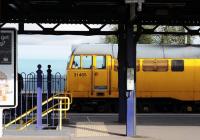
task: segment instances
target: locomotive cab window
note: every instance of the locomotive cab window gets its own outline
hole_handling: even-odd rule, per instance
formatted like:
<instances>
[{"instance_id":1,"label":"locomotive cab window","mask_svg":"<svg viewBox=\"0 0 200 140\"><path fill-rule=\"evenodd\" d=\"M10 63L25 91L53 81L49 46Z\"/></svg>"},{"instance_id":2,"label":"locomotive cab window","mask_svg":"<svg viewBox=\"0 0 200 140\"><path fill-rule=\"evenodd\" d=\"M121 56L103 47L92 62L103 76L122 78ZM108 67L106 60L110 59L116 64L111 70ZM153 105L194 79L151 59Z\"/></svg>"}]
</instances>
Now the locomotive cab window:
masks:
<instances>
[{"instance_id":1,"label":"locomotive cab window","mask_svg":"<svg viewBox=\"0 0 200 140\"><path fill-rule=\"evenodd\" d=\"M86 56L82 56L82 68L84 69L88 69L92 68L92 56L88 56L90 55Z\"/></svg>"},{"instance_id":2,"label":"locomotive cab window","mask_svg":"<svg viewBox=\"0 0 200 140\"><path fill-rule=\"evenodd\" d=\"M74 59L72 63L72 68L75 69L81 68L80 67L80 56L74 56Z\"/></svg>"},{"instance_id":3,"label":"locomotive cab window","mask_svg":"<svg viewBox=\"0 0 200 140\"><path fill-rule=\"evenodd\" d=\"M105 69L106 67L106 57L104 56L96 56L96 68L99 69Z\"/></svg>"},{"instance_id":4,"label":"locomotive cab window","mask_svg":"<svg viewBox=\"0 0 200 140\"><path fill-rule=\"evenodd\" d=\"M184 60L172 60L171 70L175 72L178 71L184 71Z\"/></svg>"}]
</instances>

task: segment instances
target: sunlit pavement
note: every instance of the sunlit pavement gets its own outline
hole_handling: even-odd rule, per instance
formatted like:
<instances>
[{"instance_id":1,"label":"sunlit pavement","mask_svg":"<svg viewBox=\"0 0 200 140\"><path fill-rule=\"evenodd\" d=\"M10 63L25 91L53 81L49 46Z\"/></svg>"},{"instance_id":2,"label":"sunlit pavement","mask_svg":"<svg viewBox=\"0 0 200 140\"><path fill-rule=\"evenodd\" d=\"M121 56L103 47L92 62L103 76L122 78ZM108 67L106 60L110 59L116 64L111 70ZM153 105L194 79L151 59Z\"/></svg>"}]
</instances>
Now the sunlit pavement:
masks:
<instances>
[{"instance_id":1,"label":"sunlit pavement","mask_svg":"<svg viewBox=\"0 0 200 140\"><path fill-rule=\"evenodd\" d=\"M20 139L18 140L28 139L32 140L33 139L39 139L46 140L44 139L52 140L50 139L63 140L95 140L114 140L118 139L121 140L125 139L144 140L200 140L200 114L137 114L137 136L134 138L129 138L125 136L126 132L125 133L126 128L125 124L120 124L117 122L118 118L118 114L73 114L69 114L68 120L63 120L63 127L62 131L56 130L36 130L34 125L28 129L23 131L8 130L4 130L4 137L1 139Z\"/></svg>"}]
</instances>

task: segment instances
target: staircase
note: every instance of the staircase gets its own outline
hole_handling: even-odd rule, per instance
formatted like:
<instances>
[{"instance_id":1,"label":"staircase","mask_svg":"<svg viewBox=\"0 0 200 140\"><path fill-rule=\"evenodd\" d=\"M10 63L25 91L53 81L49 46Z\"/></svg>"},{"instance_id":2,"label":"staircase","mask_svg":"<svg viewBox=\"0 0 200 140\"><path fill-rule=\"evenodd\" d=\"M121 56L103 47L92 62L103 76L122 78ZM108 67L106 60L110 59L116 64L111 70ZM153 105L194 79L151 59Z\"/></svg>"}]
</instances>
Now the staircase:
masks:
<instances>
[{"instance_id":1,"label":"staircase","mask_svg":"<svg viewBox=\"0 0 200 140\"><path fill-rule=\"evenodd\" d=\"M67 94L59 93L42 102L42 106L44 106L48 104L50 102L54 100L58 100L58 103L57 103L53 105L49 108L46 110L42 112L42 117L44 117L50 113L54 111L58 111L59 113L59 128L61 131L62 127L62 113L64 112L66 117L67 110L68 111L69 111L71 103L72 103L72 96L69 94ZM15 119L4 125L4 129L6 129L10 127L12 125L18 122L18 121L22 121L24 117L25 117L31 114L32 112L32 114L37 110L37 106L36 106L31 109L27 111L23 114L19 116ZM17 130L23 130L29 126L37 121L37 119L36 114L35 116L25 122L21 125L19 124L17 128Z\"/></svg>"}]
</instances>

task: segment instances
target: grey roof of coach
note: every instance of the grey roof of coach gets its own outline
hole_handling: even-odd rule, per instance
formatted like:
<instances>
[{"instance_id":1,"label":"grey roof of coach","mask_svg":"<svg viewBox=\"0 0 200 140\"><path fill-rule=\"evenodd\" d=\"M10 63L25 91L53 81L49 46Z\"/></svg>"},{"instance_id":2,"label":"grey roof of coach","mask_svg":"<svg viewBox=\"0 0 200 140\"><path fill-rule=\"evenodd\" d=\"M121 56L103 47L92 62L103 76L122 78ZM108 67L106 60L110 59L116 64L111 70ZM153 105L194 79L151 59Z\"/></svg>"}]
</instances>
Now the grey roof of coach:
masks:
<instances>
[{"instance_id":1,"label":"grey roof of coach","mask_svg":"<svg viewBox=\"0 0 200 140\"><path fill-rule=\"evenodd\" d=\"M194 45L196 46L188 45L158 45L142 44L138 44L137 47L137 58L200 58L200 46ZM117 58L118 49L118 45L116 44L81 44L77 45L73 45L72 47L72 50L74 54L109 54Z\"/></svg>"}]
</instances>

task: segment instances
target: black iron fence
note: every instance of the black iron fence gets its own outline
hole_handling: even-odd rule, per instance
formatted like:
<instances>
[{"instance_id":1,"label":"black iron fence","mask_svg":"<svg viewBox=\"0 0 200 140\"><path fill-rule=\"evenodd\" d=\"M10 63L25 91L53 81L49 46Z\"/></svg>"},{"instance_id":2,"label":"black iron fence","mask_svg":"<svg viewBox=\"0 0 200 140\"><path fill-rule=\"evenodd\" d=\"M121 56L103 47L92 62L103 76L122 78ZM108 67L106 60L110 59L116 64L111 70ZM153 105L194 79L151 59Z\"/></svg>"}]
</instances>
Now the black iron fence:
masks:
<instances>
[{"instance_id":1,"label":"black iron fence","mask_svg":"<svg viewBox=\"0 0 200 140\"><path fill-rule=\"evenodd\" d=\"M20 75L23 79L18 80L18 89L19 87L18 94L18 104L17 108L13 109L8 109L4 110L3 117L3 123L5 124L15 119L19 116L25 113L37 105L37 78L37 74L33 72L32 72L28 74L23 72L19 75L18 73L18 79ZM63 93L65 86L65 76L60 74L59 72L52 74L51 71L50 66L48 66L47 74L43 73L42 74L42 100L44 101L53 96L59 93ZM57 118L57 112L52 112L50 118L49 117L48 115L42 119L48 126L50 120L51 118L51 122L53 126L57 125L55 121ZM36 116L37 110L26 116L20 121L25 122L26 122L30 119ZM48 105L44 105L46 106L43 106L42 110L46 110L50 107ZM52 105L57 104L53 100L51 104ZM20 122L15 122L18 123Z\"/></svg>"}]
</instances>

